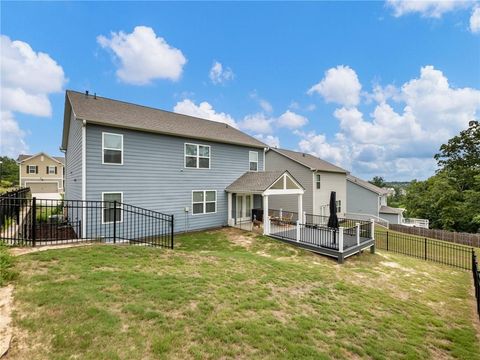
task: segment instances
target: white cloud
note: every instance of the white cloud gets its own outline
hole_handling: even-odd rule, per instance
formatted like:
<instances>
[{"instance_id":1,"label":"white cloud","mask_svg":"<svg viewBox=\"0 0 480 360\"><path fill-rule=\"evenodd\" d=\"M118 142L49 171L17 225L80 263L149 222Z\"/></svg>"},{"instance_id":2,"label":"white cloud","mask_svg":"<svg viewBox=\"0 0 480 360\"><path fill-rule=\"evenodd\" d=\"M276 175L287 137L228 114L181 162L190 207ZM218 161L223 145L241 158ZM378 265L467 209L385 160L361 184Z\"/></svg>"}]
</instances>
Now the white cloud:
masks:
<instances>
[{"instance_id":1,"label":"white cloud","mask_svg":"<svg viewBox=\"0 0 480 360\"><path fill-rule=\"evenodd\" d=\"M327 141L324 135L296 132L302 139L299 144L300 149L332 161L367 177L382 175L389 179L401 179L422 178L432 175L435 168L435 162L432 158L441 144L467 127L470 120L477 118L480 108L480 91L472 88L455 88L450 85L446 76L432 65L421 68L419 77L406 82L399 88L375 86L372 97L377 103L371 113L367 116L356 107L343 106L336 109L334 115L339 121L340 129L333 140ZM392 99L404 108L398 112L387 102Z\"/></svg>"},{"instance_id":2,"label":"white cloud","mask_svg":"<svg viewBox=\"0 0 480 360\"><path fill-rule=\"evenodd\" d=\"M25 132L19 127L13 112L19 112L31 115L47 117L51 116L52 110L48 96L53 93L61 92L66 81L63 69L46 53L34 51L29 44L18 40L14 41L4 35L0 35L1 93L1 116L0 153L15 157L21 152L25 152L28 148L25 142Z\"/></svg>"},{"instance_id":3,"label":"white cloud","mask_svg":"<svg viewBox=\"0 0 480 360\"><path fill-rule=\"evenodd\" d=\"M244 117L244 118L240 123L240 128L246 130L262 134L269 134L273 133L273 128L272 126L276 119L268 117L263 113L256 113L254 114L250 114Z\"/></svg>"},{"instance_id":4,"label":"white cloud","mask_svg":"<svg viewBox=\"0 0 480 360\"><path fill-rule=\"evenodd\" d=\"M387 5L393 9L395 18L408 14L417 13L424 17L441 18L445 13L471 6L472 1L448 0L425 0L419 1L391 0L387 0Z\"/></svg>"},{"instance_id":5,"label":"white cloud","mask_svg":"<svg viewBox=\"0 0 480 360\"><path fill-rule=\"evenodd\" d=\"M469 21L470 31L473 33L480 33L480 6L476 6L473 10Z\"/></svg>"},{"instance_id":6,"label":"white cloud","mask_svg":"<svg viewBox=\"0 0 480 360\"><path fill-rule=\"evenodd\" d=\"M340 166L345 165L346 152L344 147L338 144L330 144L327 140L325 134L318 134L314 132L302 133L304 132L295 132L302 137L298 145L300 151L312 154L313 155L332 162Z\"/></svg>"},{"instance_id":7,"label":"white cloud","mask_svg":"<svg viewBox=\"0 0 480 360\"><path fill-rule=\"evenodd\" d=\"M326 102L332 102L340 104L344 106L357 106L360 100L361 85L358 79L356 72L348 66L339 65L326 71L325 76L320 82L313 86L308 90L308 94L318 93L318 94L322 95Z\"/></svg>"},{"instance_id":8,"label":"white cloud","mask_svg":"<svg viewBox=\"0 0 480 360\"><path fill-rule=\"evenodd\" d=\"M16 158L20 153L24 153L28 151L28 147L24 139L25 135L24 131L19 128L18 122L14 118L12 113L8 111L0 111L0 154Z\"/></svg>"},{"instance_id":9,"label":"white cloud","mask_svg":"<svg viewBox=\"0 0 480 360\"><path fill-rule=\"evenodd\" d=\"M175 105L173 110L174 112L196 117L218 122L225 123L233 127L238 128L236 121L228 114L221 112L216 112L212 106L212 105L205 101L197 105L189 99L186 99L179 102Z\"/></svg>"},{"instance_id":10,"label":"white cloud","mask_svg":"<svg viewBox=\"0 0 480 360\"><path fill-rule=\"evenodd\" d=\"M187 61L181 50L175 48L168 44L164 38L157 36L152 28L145 26L136 26L132 33L128 34L121 31L117 33L112 31L110 39L100 34L97 38L97 42L104 48L108 48L113 52L120 62L120 66L116 73L119 79L127 83L137 85L142 85L147 84L156 79L167 79L175 81L179 79L183 71L183 67Z\"/></svg>"},{"instance_id":11,"label":"white cloud","mask_svg":"<svg viewBox=\"0 0 480 360\"><path fill-rule=\"evenodd\" d=\"M277 124L281 127L285 127L291 129L299 128L307 124L309 120L305 117L301 115L295 113L289 110L288 110L280 116L277 120Z\"/></svg>"},{"instance_id":12,"label":"white cloud","mask_svg":"<svg viewBox=\"0 0 480 360\"><path fill-rule=\"evenodd\" d=\"M254 137L271 147L278 148L280 147L280 142L279 137L271 135L266 135L258 134L254 136Z\"/></svg>"},{"instance_id":13,"label":"white cloud","mask_svg":"<svg viewBox=\"0 0 480 360\"><path fill-rule=\"evenodd\" d=\"M264 112L269 113L273 112L273 106L268 101L264 99L259 96L256 90L255 90L250 93L250 98L256 101L260 106Z\"/></svg>"},{"instance_id":14,"label":"white cloud","mask_svg":"<svg viewBox=\"0 0 480 360\"><path fill-rule=\"evenodd\" d=\"M212 83L217 84L223 84L229 81L234 79L235 76L232 70L228 67L224 68L222 64L220 62L216 61L213 64L209 74L210 80L211 78Z\"/></svg>"}]
</instances>

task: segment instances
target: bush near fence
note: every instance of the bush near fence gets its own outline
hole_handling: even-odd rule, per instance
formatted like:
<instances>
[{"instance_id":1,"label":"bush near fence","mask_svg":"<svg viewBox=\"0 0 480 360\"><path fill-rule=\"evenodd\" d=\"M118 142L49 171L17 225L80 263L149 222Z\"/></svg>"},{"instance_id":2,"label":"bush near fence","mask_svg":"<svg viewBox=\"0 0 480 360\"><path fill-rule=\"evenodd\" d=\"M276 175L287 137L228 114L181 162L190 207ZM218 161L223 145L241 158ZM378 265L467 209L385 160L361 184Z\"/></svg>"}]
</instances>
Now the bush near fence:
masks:
<instances>
[{"instance_id":1,"label":"bush near fence","mask_svg":"<svg viewBox=\"0 0 480 360\"><path fill-rule=\"evenodd\" d=\"M451 242L464 245L476 247L480 247L480 234L464 233L453 232L445 230L435 229L428 229L417 227L412 227L396 224L390 224L390 229L396 231L408 234L415 235L423 237L428 237L434 239Z\"/></svg>"},{"instance_id":2,"label":"bush near fence","mask_svg":"<svg viewBox=\"0 0 480 360\"><path fill-rule=\"evenodd\" d=\"M377 249L385 250L421 259L435 262L459 268L468 270L472 269L472 263L471 256L473 248L462 245L436 240L389 231L377 231L375 233L375 245Z\"/></svg>"}]
</instances>

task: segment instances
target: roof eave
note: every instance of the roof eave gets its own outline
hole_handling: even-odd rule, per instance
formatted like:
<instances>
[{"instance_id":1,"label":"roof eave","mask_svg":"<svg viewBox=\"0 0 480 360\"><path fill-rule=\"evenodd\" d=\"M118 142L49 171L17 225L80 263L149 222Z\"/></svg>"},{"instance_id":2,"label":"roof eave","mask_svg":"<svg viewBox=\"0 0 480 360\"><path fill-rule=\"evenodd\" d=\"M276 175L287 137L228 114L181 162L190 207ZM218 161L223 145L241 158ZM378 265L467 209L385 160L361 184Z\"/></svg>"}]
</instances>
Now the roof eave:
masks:
<instances>
[{"instance_id":1,"label":"roof eave","mask_svg":"<svg viewBox=\"0 0 480 360\"><path fill-rule=\"evenodd\" d=\"M263 145L259 144L256 145L230 141L221 141L217 139L212 139L207 137L197 136L189 136L163 131L156 131L138 127L130 126L127 127L103 122L98 120L94 120L82 118L85 122L90 124L115 128L121 129L125 129L143 132L166 135L183 138L189 138L219 143L223 143L241 146L246 147L251 147L260 149L264 149L268 147L264 143Z\"/></svg>"}]
</instances>

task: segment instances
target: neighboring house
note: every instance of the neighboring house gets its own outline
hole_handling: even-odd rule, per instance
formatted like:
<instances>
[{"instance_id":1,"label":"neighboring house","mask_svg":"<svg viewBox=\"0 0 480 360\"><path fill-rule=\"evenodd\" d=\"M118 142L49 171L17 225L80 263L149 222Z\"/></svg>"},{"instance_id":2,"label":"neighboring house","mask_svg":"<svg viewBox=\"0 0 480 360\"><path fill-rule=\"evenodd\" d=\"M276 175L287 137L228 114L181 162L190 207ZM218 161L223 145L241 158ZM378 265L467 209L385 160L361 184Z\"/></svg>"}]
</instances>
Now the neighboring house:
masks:
<instances>
[{"instance_id":1,"label":"neighboring house","mask_svg":"<svg viewBox=\"0 0 480 360\"><path fill-rule=\"evenodd\" d=\"M73 91L66 91L62 148L66 153L66 188L65 199L72 200L118 201L148 209L175 215L175 232L196 230L227 225L232 217L249 218L252 207L262 207L262 197L281 192L275 184L273 192L257 188L227 193L227 187L248 172L263 172L267 145L227 124L207 120ZM104 211L101 216L102 223L109 223L108 211ZM265 175L269 181L278 180ZM88 215L85 208L82 219ZM287 175L283 174L278 176L284 179Z\"/></svg>"},{"instance_id":2,"label":"neighboring house","mask_svg":"<svg viewBox=\"0 0 480 360\"><path fill-rule=\"evenodd\" d=\"M329 216L329 207L330 195L332 191L336 191L337 207L338 215L346 213L348 199L346 181L347 171L326 161L318 158L312 155L294 151L282 149L271 148L266 153L266 171L283 170L288 170L299 182L305 190L305 195L303 201L303 208L309 214ZM270 208L292 211L297 211L297 199L293 196L283 196L271 200L270 204Z\"/></svg>"},{"instance_id":3,"label":"neighboring house","mask_svg":"<svg viewBox=\"0 0 480 360\"><path fill-rule=\"evenodd\" d=\"M65 159L63 157L51 156L42 152L34 155L29 155L23 154L19 155L17 161L19 165L19 183L21 187L29 187L34 196L43 197L48 195L41 195L43 194L59 194L64 192L64 163Z\"/></svg>"},{"instance_id":4,"label":"neighboring house","mask_svg":"<svg viewBox=\"0 0 480 360\"><path fill-rule=\"evenodd\" d=\"M387 206L388 189L378 187L364 180L363 180L350 174L347 177L347 196L348 200L347 207L347 215L352 217L367 218L373 218L377 220L383 219L391 223L398 224L402 223L404 209L394 208Z\"/></svg>"}]
</instances>

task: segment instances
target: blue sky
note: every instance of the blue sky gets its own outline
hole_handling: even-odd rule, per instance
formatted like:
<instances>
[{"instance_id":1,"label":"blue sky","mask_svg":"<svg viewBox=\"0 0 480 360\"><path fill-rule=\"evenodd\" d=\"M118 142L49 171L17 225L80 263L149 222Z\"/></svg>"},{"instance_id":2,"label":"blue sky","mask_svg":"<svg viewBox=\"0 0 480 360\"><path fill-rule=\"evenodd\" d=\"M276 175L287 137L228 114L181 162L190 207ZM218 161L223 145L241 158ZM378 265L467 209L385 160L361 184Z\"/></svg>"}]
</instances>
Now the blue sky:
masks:
<instances>
[{"instance_id":1,"label":"blue sky","mask_svg":"<svg viewBox=\"0 0 480 360\"><path fill-rule=\"evenodd\" d=\"M227 122L273 145L309 152L338 164L365 178L381 175L390 180L423 179L433 174L435 167L432 157L440 144L465 127L480 111L480 9L475 1L448 5L433 1L426 5L393 1L389 3L380 2L262 3L151 3L107 2L29 3L1 2L2 66L2 112L1 153L15 156L20 152L48 152L58 156L62 127L65 89L95 92L99 95Z\"/></svg>"}]
</instances>

